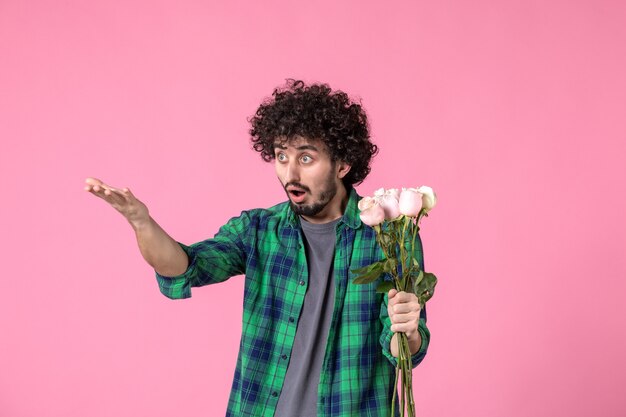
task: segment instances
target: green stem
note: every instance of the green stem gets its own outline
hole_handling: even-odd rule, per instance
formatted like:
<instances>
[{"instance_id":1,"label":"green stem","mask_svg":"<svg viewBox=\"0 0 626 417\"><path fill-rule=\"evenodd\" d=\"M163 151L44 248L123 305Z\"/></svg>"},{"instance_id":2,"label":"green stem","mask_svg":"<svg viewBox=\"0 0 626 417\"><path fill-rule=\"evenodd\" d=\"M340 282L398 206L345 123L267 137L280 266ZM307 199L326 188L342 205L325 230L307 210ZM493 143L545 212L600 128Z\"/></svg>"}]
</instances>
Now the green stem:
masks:
<instances>
[{"instance_id":1,"label":"green stem","mask_svg":"<svg viewBox=\"0 0 626 417\"><path fill-rule=\"evenodd\" d=\"M421 217L421 211L420 213L417 217L412 229L412 241L411 250L412 256L414 253L415 241L417 234L419 230L419 221ZM423 265L419 265L420 270L422 266Z\"/></svg>"},{"instance_id":2,"label":"green stem","mask_svg":"<svg viewBox=\"0 0 626 417\"><path fill-rule=\"evenodd\" d=\"M376 240L379 245L380 249L381 248L386 259L390 259L390 257L386 247L382 241L381 238L381 234L382 232L379 233L377 229L376 234Z\"/></svg>"},{"instance_id":3,"label":"green stem","mask_svg":"<svg viewBox=\"0 0 626 417\"><path fill-rule=\"evenodd\" d=\"M408 417L415 417L415 406L412 387L412 378L411 355L408 339L404 333L400 333L399 346L399 357L401 359L403 394L405 400L403 404L403 411L406 407Z\"/></svg>"},{"instance_id":4,"label":"green stem","mask_svg":"<svg viewBox=\"0 0 626 417\"><path fill-rule=\"evenodd\" d=\"M395 375L394 390L392 399L391 416L391 417L395 417L395 403L397 392L398 380L400 368L397 364L396 369Z\"/></svg>"},{"instance_id":5,"label":"green stem","mask_svg":"<svg viewBox=\"0 0 626 417\"><path fill-rule=\"evenodd\" d=\"M405 241L404 237L406 233L406 227L408 223L408 218L407 217L403 223L402 232L400 233L399 227L395 226L396 232L396 237L400 247L401 269L402 275L401 273L402 279L402 291L405 291L408 278L406 274L406 269L407 251L405 245Z\"/></svg>"},{"instance_id":6,"label":"green stem","mask_svg":"<svg viewBox=\"0 0 626 417\"><path fill-rule=\"evenodd\" d=\"M398 333L399 348L398 355L398 363L401 369L402 375L402 379L401 383L403 388L401 392L401 417L404 417L406 405L405 404L405 396L404 383L406 378L405 369L405 365L403 356L404 356L401 340L401 334L403 333Z\"/></svg>"},{"instance_id":7,"label":"green stem","mask_svg":"<svg viewBox=\"0 0 626 417\"><path fill-rule=\"evenodd\" d=\"M407 228L409 223L411 223L411 218L409 217L405 217L402 233L400 237L400 241L402 242L402 246L404 247L404 244L406 233ZM405 264L407 269L410 271L411 264L406 264L407 257L406 252L406 248L404 252L403 265L402 269L403 271L403 276L405 272ZM410 253L408 256L410 260Z\"/></svg>"}]
</instances>

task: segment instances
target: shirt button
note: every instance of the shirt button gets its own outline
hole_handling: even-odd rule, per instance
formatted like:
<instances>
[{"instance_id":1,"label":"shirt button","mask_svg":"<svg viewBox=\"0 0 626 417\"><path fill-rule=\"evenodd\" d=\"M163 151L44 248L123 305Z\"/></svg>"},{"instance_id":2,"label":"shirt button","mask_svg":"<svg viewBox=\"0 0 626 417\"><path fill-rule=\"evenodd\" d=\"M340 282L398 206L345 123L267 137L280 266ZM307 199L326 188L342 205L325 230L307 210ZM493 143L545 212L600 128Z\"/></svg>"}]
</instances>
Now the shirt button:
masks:
<instances>
[{"instance_id":1,"label":"shirt button","mask_svg":"<svg viewBox=\"0 0 626 417\"><path fill-rule=\"evenodd\" d=\"M293 323L295 321L293 317L290 317L289 320L290 323Z\"/></svg>"},{"instance_id":2,"label":"shirt button","mask_svg":"<svg viewBox=\"0 0 626 417\"><path fill-rule=\"evenodd\" d=\"M284 360L287 359L287 355L285 354L284 354L280 357Z\"/></svg>"},{"instance_id":3,"label":"shirt button","mask_svg":"<svg viewBox=\"0 0 626 417\"><path fill-rule=\"evenodd\" d=\"M302 279L299 283L299 285L303 286L304 284L305 286L305 281L303 280Z\"/></svg>"},{"instance_id":4,"label":"shirt button","mask_svg":"<svg viewBox=\"0 0 626 417\"><path fill-rule=\"evenodd\" d=\"M278 394L275 390L273 393L272 391L272 396L275 397L279 396L278 395Z\"/></svg>"}]
</instances>

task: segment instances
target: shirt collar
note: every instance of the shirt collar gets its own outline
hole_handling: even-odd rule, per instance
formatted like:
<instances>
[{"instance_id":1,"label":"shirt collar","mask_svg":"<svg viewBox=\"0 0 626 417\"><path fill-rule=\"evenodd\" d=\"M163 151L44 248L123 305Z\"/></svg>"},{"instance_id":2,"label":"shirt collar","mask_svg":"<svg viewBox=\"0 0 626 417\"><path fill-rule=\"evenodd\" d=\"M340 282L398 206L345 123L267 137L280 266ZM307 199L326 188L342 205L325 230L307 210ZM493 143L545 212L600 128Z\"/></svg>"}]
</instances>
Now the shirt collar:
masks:
<instances>
[{"instance_id":1,"label":"shirt collar","mask_svg":"<svg viewBox=\"0 0 626 417\"><path fill-rule=\"evenodd\" d=\"M358 202L361 198L353 187L349 187L348 191L349 197L344 213L338 224L344 223L347 226L351 228L356 229L360 227L362 223L360 219L358 207ZM291 208L289 202L286 202L284 210L288 226L294 228L300 228L300 223L298 217Z\"/></svg>"}]
</instances>

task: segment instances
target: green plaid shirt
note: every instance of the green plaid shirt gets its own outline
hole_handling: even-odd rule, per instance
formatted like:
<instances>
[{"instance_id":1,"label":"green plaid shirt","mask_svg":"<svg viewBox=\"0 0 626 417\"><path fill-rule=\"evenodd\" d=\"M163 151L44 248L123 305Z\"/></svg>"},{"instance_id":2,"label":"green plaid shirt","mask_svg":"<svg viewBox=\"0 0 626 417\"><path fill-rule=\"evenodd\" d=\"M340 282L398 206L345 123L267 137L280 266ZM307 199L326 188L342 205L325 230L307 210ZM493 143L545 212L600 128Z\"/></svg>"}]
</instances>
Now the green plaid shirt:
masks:
<instances>
[{"instance_id":1,"label":"green plaid shirt","mask_svg":"<svg viewBox=\"0 0 626 417\"><path fill-rule=\"evenodd\" d=\"M242 333L234 378L226 415L234 417L248 416L273 417L282 388L308 284L308 268L299 220L286 201L268 209L253 209L229 220L214 237L189 246L179 243L191 261L185 273L175 277L166 277L156 274L161 293L172 299L191 297L191 288L221 282L233 276L245 274ZM368 285L356 285L351 282L354 277L350 270L365 266L381 259L382 254L375 240L375 230L361 223L357 206L360 198L352 188L345 212L337 225L334 261L335 301L318 388L318 416L373 416L388 417L393 390L396 360L390 352L391 324L387 311L387 295L376 293L375 289L382 278ZM422 340L421 348L412 358L413 367L417 366L426 354L430 338L424 309L418 325ZM416 248L418 261L424 265L420 241Z\"/></svg>"}]
</instances>

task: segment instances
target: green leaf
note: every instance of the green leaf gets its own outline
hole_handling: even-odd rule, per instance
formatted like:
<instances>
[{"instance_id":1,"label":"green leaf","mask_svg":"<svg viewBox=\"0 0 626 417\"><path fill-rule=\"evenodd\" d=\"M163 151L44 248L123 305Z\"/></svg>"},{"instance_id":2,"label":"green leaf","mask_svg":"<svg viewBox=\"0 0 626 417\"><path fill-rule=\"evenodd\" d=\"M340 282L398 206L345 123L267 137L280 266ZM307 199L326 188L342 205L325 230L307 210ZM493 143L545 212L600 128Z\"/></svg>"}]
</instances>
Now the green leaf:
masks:
<instances>
[{"instance_id":1,"label":"green leaf","mask_svg":"<svg viewBox=\"0 0 626 417\"><path fill-rule=\"evenodd\" d=\"M370 270L365 273L358 276L353 280L353 284L367 284L372 282L376 280L383 272L383 261L370 265Z\"/></svg>"},{"instance_id":2,"label":"green leaf","mask_svg":"<svg viewBox=\"0 0 626 417\"><path fill-rule=\"evenodd\" d=\"M353 269L352 268L351 272L357 275L362 275L370 272L375 269L380 268L382 268L383 264L387 260L383 260L371 264L361 268Z\"/></svg>"},{"instance_id":3,"label":"green leaf","mask_svg":"<svg viewBox=\"0 0 626 417\"><path fill-rule=\"evenodd\" d=\"M396 287L395 286L393 282L394 281L383 281L377 286L376 291L378 293L386 293L390 290Z\"/></svg>"},{"instance_id":4,"label":"green leaf","mask_svg":"<svg viewBox=\"0 0 626 417\"><path fill-rule=\"evenodd\" d=\"M392 219L386 221L389 223L391 223L400 221L405 220L403 219L407 216L402 215L398 216L399 217Z\"/></svg>"},{"instance_id":5,"label":"green leaf","mask_svg":"<svg viewBox=\"0 0 626 417\"><path fill-rule=\"evenodd\" d=\"M421 283L424 277L424 272L421 270L419 270L417 277L415 277L414 283L413 285L414 287Z\"/></svg>"},{"instance_id":6,"label":"green leaf","mask_svg":"<svg viewBox=\"0 0 626 417\"><path fill-rule=\"evenodd\" d=\"M386 273L390 274L394 273L397 269L398 264L398 260L395 258L389 258L384 261L383 266L383 271Z\"/></svg>"},{"instance_id":7,"label":"green leaf","mask_svg":"<svg viewBox=\"0 0 626 417\"><path fill-rule=\"evenodd\" d=\"M382 273L382 271L372 271L372 272L356 277L353 281L354 284L368 284L376 280Z\"/></svg>"},{"instance_id":8,"label":"green leaf","mask_svg":"<svg viewBox=\"0 0 626 417\"><path fill-rule=\"evenodd\" d=\"M436 283L437 285L437 279L435 275L431 273L425 272L423 274L423 278L418 284L417 281L414 285L414 292L418 297L419 302L421 306L424 306L427 301L431 299L434 294Z\"/></svg>"},{"instance_id":9,"label":"green leaf","mask_svg":"<svg viewBox=\"0 0 626 417\"><path fill-rule=\"evenodd\" d=\"M390 244L392 241L392 237L390 233L385 232L381 232L380 236L380 240L382 244L386 246Z\"/></svg>"}]
</instances>

